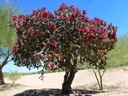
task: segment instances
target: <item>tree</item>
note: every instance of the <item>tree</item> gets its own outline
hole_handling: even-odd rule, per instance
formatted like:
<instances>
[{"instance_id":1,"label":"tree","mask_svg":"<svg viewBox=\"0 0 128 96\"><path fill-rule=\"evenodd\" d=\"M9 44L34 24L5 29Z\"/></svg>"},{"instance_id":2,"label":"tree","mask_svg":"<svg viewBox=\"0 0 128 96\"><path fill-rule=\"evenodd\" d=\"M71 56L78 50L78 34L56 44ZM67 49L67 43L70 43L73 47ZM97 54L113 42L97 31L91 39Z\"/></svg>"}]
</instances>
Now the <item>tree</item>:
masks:
<instances>
[{"instance_id":1,"label":"tree","mask_svg":"<svg viewBox=\"0 0 128 96\"><path fill-rule=\"evenodd\" d=\"M109 59L107 61L108 64L107 67L114 67L127 66L128 64L128 58L127 60L128 56L128 49L127 51L128 45L128 34L125 34L121 36L118 36L118 41L114 49L115 50L113 50L109 53L108 54Z\"/></svg>"},{"instance_id":2,"label":"tree","mask_svg":"<svg viewBox=\"0 0 128 96\"><path fill-rule=\"evenodd\" d=\"M0 85L3 84L4 84L4 78L2 70L5 65L12 60L9 58L11 56L12 52L11 48L14 43L16 39L16 36L14 32L14 29L13 29L9 27L9 23L13 22L12 21L12 16L17 12L17 8L15 6L15 2L11 5L5 0L0 0L0 56L1 60L0 67Z\"/></svg>"},{"instance_id":3,"label":"tree","mask_svg":"<svg viewBox=\"0 0 128 96\"><path fill-rule=\"evenodd\" d=\"M106 24L106 22L98 18L93 18L95 19L91 20L86 16L86 10L81 11L77 8L72 5L68 6L64 4L62 4L59 9L54 11L54 15L45 8L34 10L32 14L26 15L13 16L14 24L13 22L13 27L15 27L17 31L17 37L18 37L12 49L13 51L13 58L16 65L21 66L27 66L27 68L35 67L37 68L42 66L46 68L55 69L61 68L63 67L65 68L65 72L64 81L62 85L62 93L64 94L68 94L72 92L72 90L71 85L74 78L76 72L78 71L77 66L77 60L80 59L81 63L85 61L90 62L88 63L92 65L96 68L102 69L105 67L107 58L106 56L107 52L111 50L114 46L116 42L116 35L117 27L116 27L111 24ZM41 63L42 61L44 64L43 66Z\"/></svg>"}]
</instances>

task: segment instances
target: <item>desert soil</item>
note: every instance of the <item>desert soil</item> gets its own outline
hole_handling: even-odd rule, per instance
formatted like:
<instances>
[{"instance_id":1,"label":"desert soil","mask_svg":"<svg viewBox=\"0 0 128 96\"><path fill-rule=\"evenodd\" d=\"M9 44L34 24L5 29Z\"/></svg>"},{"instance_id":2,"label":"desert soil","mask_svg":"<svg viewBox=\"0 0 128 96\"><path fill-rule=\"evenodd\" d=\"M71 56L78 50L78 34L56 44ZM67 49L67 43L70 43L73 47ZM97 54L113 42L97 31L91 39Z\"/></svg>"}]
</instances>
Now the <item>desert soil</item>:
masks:
<instances>
[{"instance_id":1,"label":"desert soil","mask_svg":"<svg viewBox=\"0 0 128 96\"><path fill-rule=\"evenodd\" d=\"M93 72L91 69L83 70L79 70L76 74L76 75L72 84L73 92L74 93L69 96L128 96L128 67L119 67L121 68L112 69L108 69L104 75L103 80L104 89L102 92L98 90L97 82ZM12 85L10 81L6 78L5 79L6 84L1 86L0 87L0 96L62 96L60 95L59 95L61 91L61 86L63 82L63 80L64 72L57 72L55 73L48 73L44 74L44 78L43 81L39 79L40 75L41 74L29 75L23 76L18 80L16 81L15 85ZM41 94L43 95L40 95Z\"/></svg>"}]
</instances>

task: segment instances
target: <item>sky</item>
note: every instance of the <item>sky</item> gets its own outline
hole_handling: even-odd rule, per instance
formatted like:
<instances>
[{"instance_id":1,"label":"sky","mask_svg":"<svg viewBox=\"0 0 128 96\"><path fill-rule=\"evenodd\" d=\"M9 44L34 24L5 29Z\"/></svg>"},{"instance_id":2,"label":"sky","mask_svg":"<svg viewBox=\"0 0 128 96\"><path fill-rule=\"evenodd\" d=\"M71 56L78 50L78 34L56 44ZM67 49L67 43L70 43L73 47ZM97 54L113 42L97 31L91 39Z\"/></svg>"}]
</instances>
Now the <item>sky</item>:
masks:
<instances>
[{"instance_id":1,"label":"sky","mask_svg":"<svg viewBox=\"0 0 128 96\"><path fill-rule=\"evenodd\" d=\"M54 10L57 10L62 3L64 3L68 5L73 5L81 10L85 10L87 11L87 15L90 19L94 19L92 18L97 17L104 20L108 23L112 23L113 25L118 27L118 30L117 35L125 35L123 34L128 33L128 0L19 0L17 3L17 5L22 12L23 10L23 14L29 14L34 10L44 7L46 7L47 10L52 12L53 14ZM14 66L13 62L10 63L6 65L3 71L10 71L15 70L21 72L30 72L37 71L36 69L34 70L29 71L28 69L21 67L20 68L15 66ZM13 0L9 0L10 2L11 4Z\"/></svg>"}]
</instances>

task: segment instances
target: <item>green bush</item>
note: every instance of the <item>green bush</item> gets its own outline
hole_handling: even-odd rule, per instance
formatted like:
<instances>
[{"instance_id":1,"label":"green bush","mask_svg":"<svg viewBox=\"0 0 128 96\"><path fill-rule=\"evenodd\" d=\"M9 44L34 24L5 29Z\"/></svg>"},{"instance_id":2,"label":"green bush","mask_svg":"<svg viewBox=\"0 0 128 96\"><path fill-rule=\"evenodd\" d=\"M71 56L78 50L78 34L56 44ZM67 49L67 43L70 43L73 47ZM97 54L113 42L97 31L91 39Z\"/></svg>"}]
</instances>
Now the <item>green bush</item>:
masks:
<instances>
[{"instance_id":1,"label":"green bush","mask_svg":"<svg viewBox=\"0 0 128 96\"><path fill-rule=\"evenodd\" d=\"M110 52L108 54L107 67L109 68L113 67L111 68L115 67L126 66L128 65L128 35L126 34L122 36L120 36L118 37L118 41L114 49Z\"/></svg>"}]
</instances>

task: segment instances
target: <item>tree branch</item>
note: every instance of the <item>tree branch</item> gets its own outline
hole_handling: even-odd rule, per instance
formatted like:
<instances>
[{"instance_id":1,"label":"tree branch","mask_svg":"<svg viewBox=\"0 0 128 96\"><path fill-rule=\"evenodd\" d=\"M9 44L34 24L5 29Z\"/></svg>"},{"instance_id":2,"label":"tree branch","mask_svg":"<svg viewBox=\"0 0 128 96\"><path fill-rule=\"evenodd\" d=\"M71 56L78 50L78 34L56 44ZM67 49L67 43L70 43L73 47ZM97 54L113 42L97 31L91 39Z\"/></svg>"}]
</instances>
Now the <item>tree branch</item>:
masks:
<instances>
[{"instance_id":1,"label":"tree branch","mask_svg":"<svg viewBox=\"0 0 128 96\"><path fill-rule=\"evenodd\" d=\"M9 61L10 63L11 60L8 61L9 57L13 54L9 52L9 49L6 55L6 57L1 66L1 70Z\"/></svg>"}]
</instances>

